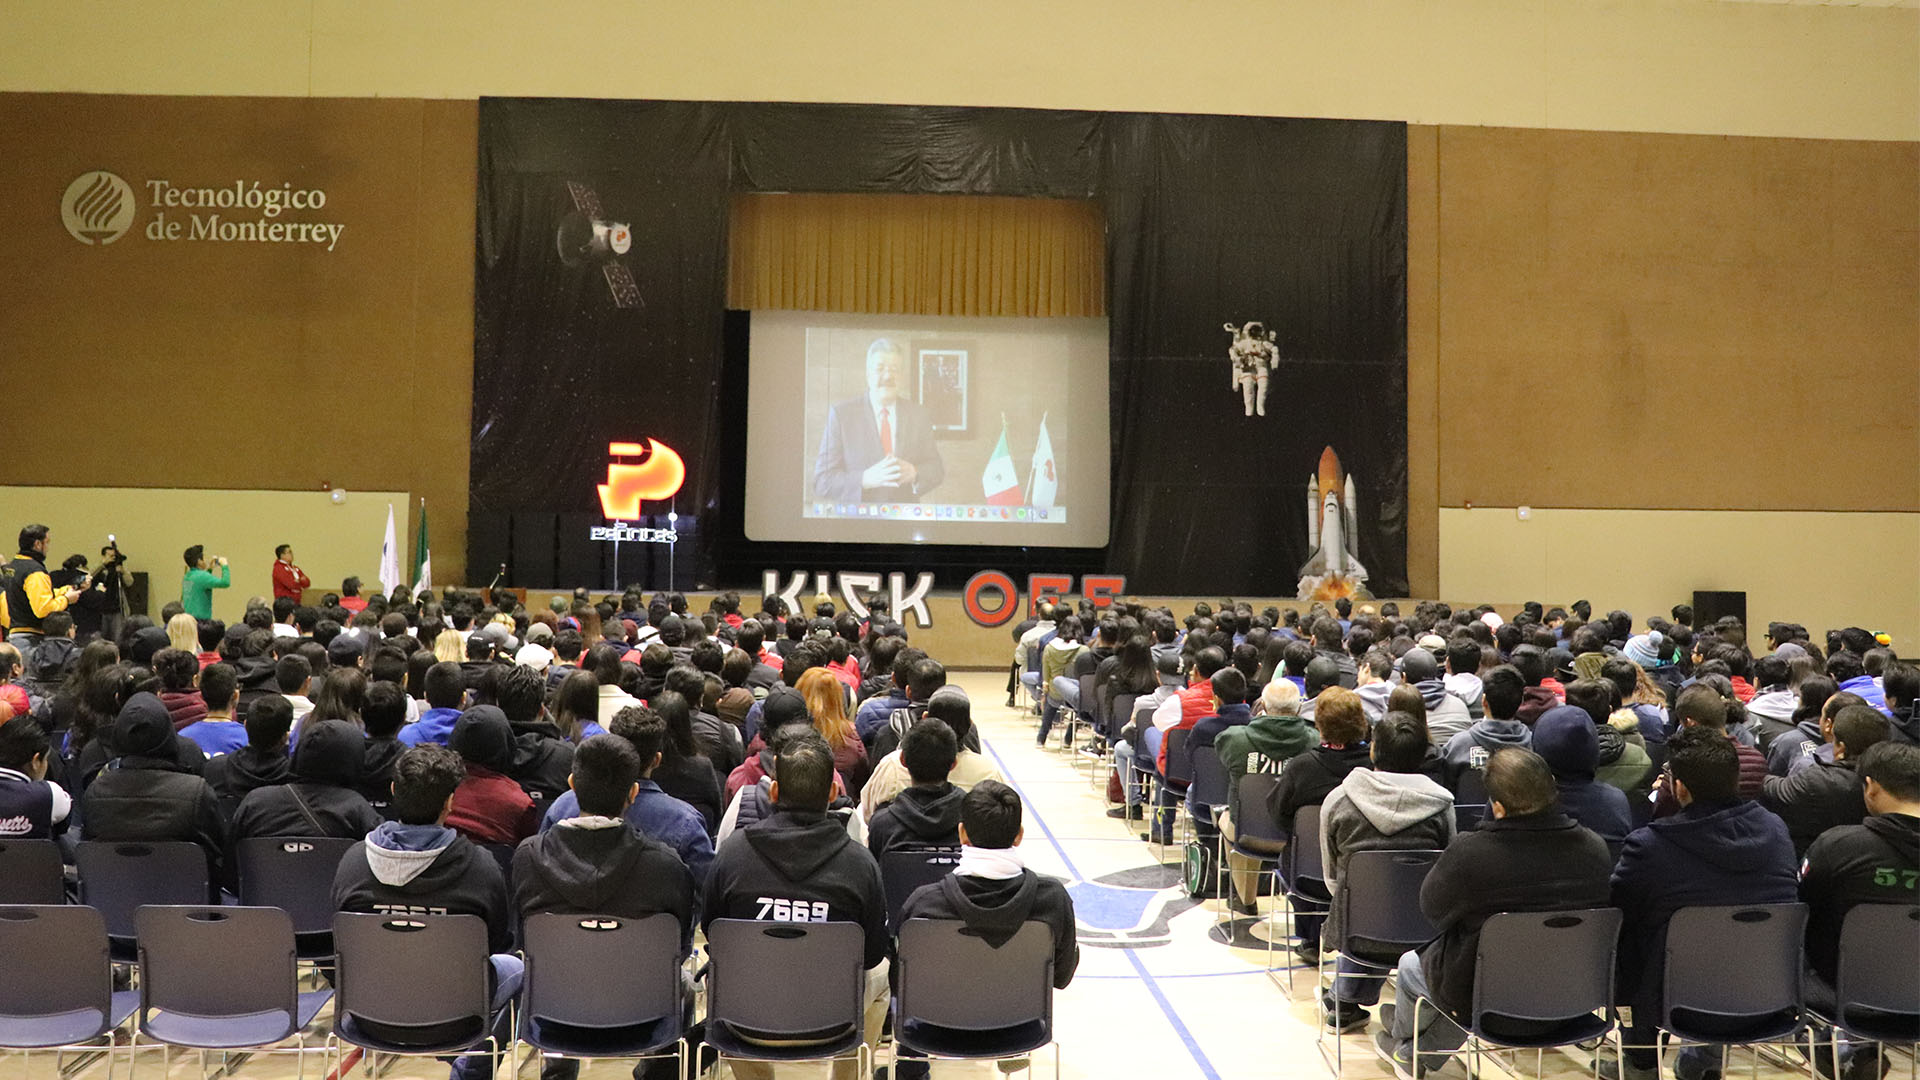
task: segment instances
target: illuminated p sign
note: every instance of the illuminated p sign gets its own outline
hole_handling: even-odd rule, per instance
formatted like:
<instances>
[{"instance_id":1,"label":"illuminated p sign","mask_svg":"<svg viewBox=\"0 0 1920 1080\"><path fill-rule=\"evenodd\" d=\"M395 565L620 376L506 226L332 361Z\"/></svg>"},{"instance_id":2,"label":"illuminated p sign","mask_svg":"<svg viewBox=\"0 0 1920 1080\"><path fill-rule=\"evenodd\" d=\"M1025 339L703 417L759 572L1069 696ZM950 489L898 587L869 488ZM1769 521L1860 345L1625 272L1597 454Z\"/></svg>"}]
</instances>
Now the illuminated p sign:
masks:
<instances>
[{"instance_id":1,"label":"illuminated p sign","mask_svg":"<svg viewBox=\"0 0 1920 1080\"><path fill-rule=\"evenodd\" d=\"M642 501L668 499L679 491L685 480L685 463L674 450L651 438L644 447L637 443L616 442L609 445L609 455L616 458L646 454L645 460L636 464L616 461L608 463L608 482L597 486L603 511L609 520L633 519L641 516Z\"/></svg>"}]
</instances>

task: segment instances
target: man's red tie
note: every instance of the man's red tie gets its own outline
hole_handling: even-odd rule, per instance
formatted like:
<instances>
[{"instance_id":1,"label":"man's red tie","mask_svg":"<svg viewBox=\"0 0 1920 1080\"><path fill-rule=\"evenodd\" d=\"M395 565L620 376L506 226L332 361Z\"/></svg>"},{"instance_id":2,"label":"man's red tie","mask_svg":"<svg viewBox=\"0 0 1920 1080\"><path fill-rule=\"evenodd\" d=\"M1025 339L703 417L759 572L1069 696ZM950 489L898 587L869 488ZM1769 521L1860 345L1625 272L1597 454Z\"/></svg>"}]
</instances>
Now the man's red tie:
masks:
<instances>
[{"instance_id":1,"label":"man's red tie","mask_svg":"<svg viewBox=\"0 0 1920 1080\"><path fill-rule=\"evenodd\" d=\"M890 457L894 455L893 437L889 420L889 411L884 409L880 413L879 438L884 456Z\"/></svg>"}]
</instances>

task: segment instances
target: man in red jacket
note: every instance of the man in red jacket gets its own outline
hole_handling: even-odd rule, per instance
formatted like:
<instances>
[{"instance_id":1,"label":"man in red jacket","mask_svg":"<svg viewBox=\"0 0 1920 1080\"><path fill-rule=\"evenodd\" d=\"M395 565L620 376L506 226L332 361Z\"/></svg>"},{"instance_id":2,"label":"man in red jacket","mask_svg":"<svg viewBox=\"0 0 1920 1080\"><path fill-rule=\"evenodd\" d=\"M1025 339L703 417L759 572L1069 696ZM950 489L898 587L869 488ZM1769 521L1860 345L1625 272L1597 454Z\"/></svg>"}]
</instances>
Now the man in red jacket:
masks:
<instances>
[{"instance_id":1,"label":"man in red jacket","mask_svg":"<svg viewBox=\"0 0 1920 1080\"><path fill-rule=\"evenodd\" d=\"M275 549L276 559L272 571L274 597L290 597L296 604L300 603L305 589L311 584L309 576L293 562L293 552L290 545L282 544Z\"/></svg>"}]
</instances>

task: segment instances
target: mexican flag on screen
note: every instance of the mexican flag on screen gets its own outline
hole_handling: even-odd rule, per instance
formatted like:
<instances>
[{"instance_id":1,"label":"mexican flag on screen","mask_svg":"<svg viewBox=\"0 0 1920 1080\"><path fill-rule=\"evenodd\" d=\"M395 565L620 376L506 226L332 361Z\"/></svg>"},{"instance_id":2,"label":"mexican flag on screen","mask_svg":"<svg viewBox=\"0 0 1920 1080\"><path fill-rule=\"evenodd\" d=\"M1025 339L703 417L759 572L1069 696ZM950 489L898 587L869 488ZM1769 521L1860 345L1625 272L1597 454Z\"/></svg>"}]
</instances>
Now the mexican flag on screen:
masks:
<instances>
[{"instance_id":1,"label":"mexican flag on screen","mask_svg":"<svg viewBox=\"0 0 1920 1080\"><path fill-rule=\"evenodd\" d=\"M1046 415L1043 414L1029 473L1027 505L1038 507L1053 507L1057 497L1057 467L1046 423Z\"/></svg>"},{"instance_id":2,"label":"mexican flag on screen","mask_svg":"<svg viewBox=\"0 0 1920 1080\"><path fill-rule=\"evenodd\" d=\"M998 442L983 472L982 478L985 500L989 505L1012 506L1021 505L1022 497L1020 486L1008 447L1004 425Z\"/></svg>"}]
</instances>

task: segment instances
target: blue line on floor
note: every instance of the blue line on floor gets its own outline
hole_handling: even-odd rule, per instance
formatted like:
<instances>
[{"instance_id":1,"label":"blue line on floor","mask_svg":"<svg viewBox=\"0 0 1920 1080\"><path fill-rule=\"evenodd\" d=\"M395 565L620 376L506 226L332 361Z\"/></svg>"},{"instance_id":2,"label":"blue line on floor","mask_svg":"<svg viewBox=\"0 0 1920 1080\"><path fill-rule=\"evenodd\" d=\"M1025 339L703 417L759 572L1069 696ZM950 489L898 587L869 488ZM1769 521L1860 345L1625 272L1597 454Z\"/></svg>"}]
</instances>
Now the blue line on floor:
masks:
<instances>
[{"instance_id":1,"label":"blue line on floor","mask_svg":"<svg viewBox=\"0 0 1920 1080\"><path fill-rule=\"evenodd\" d=\"M1157 983L1155 979L1146 969L1134 951L1126 950L1126 956L1151 995L1185 1045L1206 1080L1221 1080L1220 1076ZM1057 852L1072 879L1084 880L1057 839L991 742L983 737L982 743L1007 781L1021 797L1026 813Z\"/></svg>"}]
</instances>

